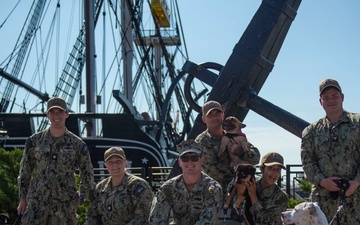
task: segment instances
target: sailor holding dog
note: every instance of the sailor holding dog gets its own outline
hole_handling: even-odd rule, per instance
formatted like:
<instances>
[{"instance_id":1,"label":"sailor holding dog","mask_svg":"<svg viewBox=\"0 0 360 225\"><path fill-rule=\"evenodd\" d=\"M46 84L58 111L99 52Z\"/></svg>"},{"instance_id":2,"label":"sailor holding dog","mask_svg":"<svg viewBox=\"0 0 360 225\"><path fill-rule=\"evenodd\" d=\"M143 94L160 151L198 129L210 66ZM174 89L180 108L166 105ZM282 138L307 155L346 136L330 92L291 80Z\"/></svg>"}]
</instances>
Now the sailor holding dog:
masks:
<instances>
[{"instance_id":1,"label":"sailor holding dog","mask_svg":"<svg viewBox=\"0 0 360 225\"><path fill-rule=\"evenodd\" d=\"M243 213L244 224L249 225L277 225L282 224L281 217L281 213L286 210L289 199L287 195L276 183L281 176L281 169L285 169L283 157L279 154L275 152L269 152L261 158L260 170L262 174L262 178L260 180L252 182L249 181L245 183L248 194L249 197L246 198Z\"/></svg>"}]
</instances>

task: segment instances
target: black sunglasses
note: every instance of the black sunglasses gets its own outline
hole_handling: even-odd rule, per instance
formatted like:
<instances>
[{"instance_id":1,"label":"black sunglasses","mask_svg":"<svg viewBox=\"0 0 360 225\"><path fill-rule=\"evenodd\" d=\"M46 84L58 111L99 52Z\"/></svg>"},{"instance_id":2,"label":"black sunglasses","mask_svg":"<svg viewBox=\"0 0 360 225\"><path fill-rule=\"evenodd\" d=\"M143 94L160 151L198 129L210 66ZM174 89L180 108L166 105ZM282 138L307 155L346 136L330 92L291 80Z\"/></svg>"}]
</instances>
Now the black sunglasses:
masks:
<instances>
[{"instance_id":1,"label":"black sunglasses","mask_svg":"<svg viewBox=\"0 0 360 225\"><path fill-rule=\"evenodd\" d=\"M180 157L181 161L184 162L188 162L191 158L191 161L196 162L198 161L201 156L202 155L196 155L186 156L184 155Z\"/></svg>"}]
</instances>

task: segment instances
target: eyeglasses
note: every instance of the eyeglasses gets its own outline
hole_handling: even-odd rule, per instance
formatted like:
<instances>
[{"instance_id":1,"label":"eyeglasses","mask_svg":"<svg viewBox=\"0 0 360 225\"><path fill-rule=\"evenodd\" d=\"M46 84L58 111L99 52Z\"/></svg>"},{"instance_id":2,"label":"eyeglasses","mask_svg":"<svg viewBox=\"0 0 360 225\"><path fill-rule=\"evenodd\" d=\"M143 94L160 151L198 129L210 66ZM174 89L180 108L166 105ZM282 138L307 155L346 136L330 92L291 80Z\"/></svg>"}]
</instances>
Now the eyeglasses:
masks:
<instances>
[{"instance_id":1,"label":"eyeglasses","mask_svg":"<svg viewBox=\"0 0 360 225\"><path fill-rule=\"evenodd\" d=\"M200 155L196 155L186 156L184 155L180 157L181 161L183 162L187 162L191 159L192 162L196 162L200 160L198 159L202 156Z\"/></svg>"}]
</instances>

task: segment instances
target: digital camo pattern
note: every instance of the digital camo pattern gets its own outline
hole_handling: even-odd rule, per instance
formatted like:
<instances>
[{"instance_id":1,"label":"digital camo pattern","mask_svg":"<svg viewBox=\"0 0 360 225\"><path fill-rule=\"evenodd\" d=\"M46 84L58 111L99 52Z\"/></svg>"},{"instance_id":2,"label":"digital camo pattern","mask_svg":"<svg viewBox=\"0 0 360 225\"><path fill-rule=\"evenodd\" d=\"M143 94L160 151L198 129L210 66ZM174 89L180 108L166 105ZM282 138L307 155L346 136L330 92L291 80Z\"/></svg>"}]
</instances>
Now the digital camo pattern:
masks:
<instances>
[{"instance_id":1,"label":"digital camo pattern","mask_svg":"<svg viewBox=\"0 0 360 225\"><path fill-rule=\"evenodd\" d=\"M117 225L121 224L134 225L143 225L147 224L153 196L152 191L147 181L139 177L126 173L121 184L116 187L112 187L111 182L111 177L106 178L97 185L94 194L94 199L90 204L87 214L87 218L84 225Z\"/></svg>"},{"instance_id":2,"label":"digital camo pattern","mask_svg":"<svg viewBox=\"0 0 360 225\"><path fill-rule=\"evenodd\" d=\"M163 184L155 196L153 200L152 206L149 219L151 225L166 225L170 224L183 225L214 225L218 222L218 217L222 210L223 200L223 194L222 189L218 182L202 172L201 177L192 189L191 191L188 191L183 180L183 176L180 175L169 180ZM169 220L171 215L171 210L173 213L173 221Z\"/></svg>"},{"instance_id":3,"label":"digital camo pattern","mask_svg":"<svg viewBox=\"0 0 360 225\"><path fill-rule=\"evenodd\" d=\"M337 123L333 125L325 118L323 118L305 128L302 135L301 152L301 157L302 163L306 177L313 185L311 196L314 200L318 201L321 208L327 217L329 221L333 218L340 202L340 196L334 200L328 199L330 192L319 185L320 181L325 178L336 176L343 179L360 181L360 122L359 124L360 115L344 111L343 115ZM344 206L339 216L341 225L352 224L360 224L360 217L358 212L360 211L360 191L359 187L350 197L345 199Z\"/></svg>"},{"instance_id":4,"label":"digital camo pattern","mask_svg":"<svg viewBox=\"0 0 360 225\"><path fill-rule=\"evenodd\" d=\"M249 202L245 203L246 210L250 210L249 211L252 216L252 219L256 225L282 225L281 216L281 212L286 211L288 204L289 199L286 193L283 191L275 184L265 189L262 189L260 183L261 183L261 179L256 182L256 185L258 201L254 204L249 207ZM250 201L250 199L246 199L246 201Z\"/></svg>"},{"instance_id":5,"label":"digital camo pattern","mask_svg":"<svg viewBox=\"0 0 360 225\"><path fill-rule=\"evenodd\" d=\"M187 139L189 140L183 141L179 144L178 144L176 148L180 155L185 151L191 149L197 149L201 151L202 152L203 152L203 148L202 147L199 143L192 139Z\"/></svg>"},{"instance_id":6,"label":"digital camo pattern","mask_svg":"<svg viewBox=\"0 0 360 225\"><path fill-rule=\"evenodd\" d=\"M221 142L222 136L214 134L208 130L206 130L198 135L195 141L199 142L203 148L204 152L204 163L201 169L207 174L220 183L220 184L225 192L228 184L232 179L234 175L230 168L230 159L228 154L222 154L218 157L220 149ZM245 153L243 159L253 165L258 164L260 159L260 154L259 150L250 143L248 143L250 151Z\"/></svg>"},{"instance_id":7,"label":"digital camo pattern","mask_svg":"<svg viewBox=\"0 0 360 225\"><path fill-rule=\"evenodd\" d=\"M84 142L78 137L66 129L65 134L59 139L54 142L48 130L37 133L27 139L20 166L20 172L18 177L20 198L25 197L27 202L28 208L25 212L22 219L22 224L72 224L75 220L77 203L79 202L75 181L75 170L79 168L80 174L80 194L83 198L87 197L93 183L93 169L90 158L90 155Z\"/></svg>"},{"instance_id":8,"label":"digital camo pattern","mask_svg":"<svg viewBox=\"0 0 360 225\"><path fill-rule=\"evenodd\" d=\"M329 222L336 216L332 225L349 225L360 224L359 203L359 197L354 197L354 194L348 198L345 198L343 207L342 208L337 215L336 215L340 201L340 196L335 199L331 196L323 196L317 195L311 196L311 201L317 202L320 208L321 208Z\"/></svg>"}]
</instances>

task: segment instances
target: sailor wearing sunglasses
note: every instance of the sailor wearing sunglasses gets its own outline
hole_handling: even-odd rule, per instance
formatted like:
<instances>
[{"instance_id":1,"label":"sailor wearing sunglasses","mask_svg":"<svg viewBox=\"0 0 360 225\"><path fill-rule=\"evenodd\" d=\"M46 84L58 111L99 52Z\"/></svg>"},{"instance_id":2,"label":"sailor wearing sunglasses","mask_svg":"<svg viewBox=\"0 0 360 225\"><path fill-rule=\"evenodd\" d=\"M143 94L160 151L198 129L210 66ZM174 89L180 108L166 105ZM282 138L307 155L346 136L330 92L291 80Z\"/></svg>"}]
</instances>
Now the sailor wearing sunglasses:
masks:
<instances>
[{"instance_id":1,"label":"sailor wearing sunglasses","mask_svg":"<svg viewBox=\"0 0 360 225\"><path fill-rule=\"evenodd\" d=\"M201 171L201 167L204 162L203 151L201 146L193 140L186 140L177 146L179 153L178 163L182 169L182 173L164 183L156 194L153 200L149 220L150 224L154 225L167 224L217 224L219 214L222 210L223 193L220 184L209 176Z\"/></svg>"}]
</instances>

